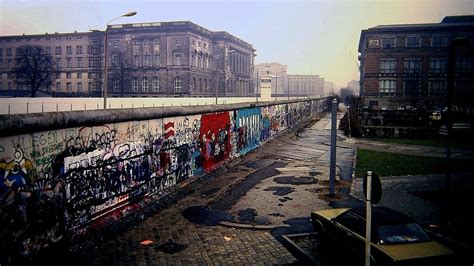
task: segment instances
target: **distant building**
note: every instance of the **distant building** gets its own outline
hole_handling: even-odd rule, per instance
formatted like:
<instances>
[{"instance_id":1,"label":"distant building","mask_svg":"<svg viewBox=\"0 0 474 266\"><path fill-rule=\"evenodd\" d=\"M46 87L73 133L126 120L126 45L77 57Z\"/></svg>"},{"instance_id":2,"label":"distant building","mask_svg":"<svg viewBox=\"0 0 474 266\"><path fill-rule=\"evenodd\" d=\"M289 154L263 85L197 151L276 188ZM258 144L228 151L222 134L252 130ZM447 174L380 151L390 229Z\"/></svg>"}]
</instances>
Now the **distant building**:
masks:
<instances>
[{"instance_id":1,"label":"distant building","mask_svg":"<svg viewBox=\"0 0 474 266\"><path fill-rule=\"evenodd\" d=\"M336 93L337 92L337 88L335 84L332 82L328 81L324 81L324 91L326 95L332 95Z\"/></svg>"},{"instance_id":2,"label":"distant building","mask_svg":"<svg viewBox=\"0 0 474 266\"><path fill-rule=\"evenodd\" d=\"M281 97L285 97L289 94L292 98L298 96L305 97L318 97L323 95L324 78L319 77L319 75L288 75L287 65L271 62L273 63L263 63L255 65L256 75L261 78L271 77L272 87L272 95L276 94Z\"/></svg>"},{"instance_id":3,"label":"distant building","mask_svg":"<svg viewBox=\"0 0 474 266\"><path fill-rule=\"evenodd\" d=\"M286 94L287 90L287 65L283 65L278 63L273 62L271 63L263 63L255 65L256 75L261 78L270 77L272 78L272 89L271 91L272 95L278 94L279 95Z\"/></svg>"},{"instance_id":4,"label":"distant building","mask_svg":"<svg viewBox=\"0 0 474 266\"><path fill-rule=\"evenodd\" d=\"M353 80L349 82L346 87L352 91L354 95L359 95L360 91L360 86L359 81L355 80Z\"/></svg>"},{"instance_id":5,"label":"distant building","mask_svg":"<svg viewBox=\"0 0 474 266\"><path fill-rule=\"evenodd\" d=\"M466 46L455 48L455 78L453 91L454 95L454 105L472 105L474 88L473 78L474 16L456 16L454 17L445 17L440 23L422 24L384 25L362 30L358 47L360 66L360 93L365 99L367 105L389 108L393 108L410 106L429 109L446 107L448 86L447 81L449 45L456 38L465 38L470 43Z\"/></svg>"},{"instance_id":6,"label":"distant building","mask_svg":"<svg viewBox=\"0 0 474 266\"><path fill-rule=\"evenodd\" d=\"M160 96L215 96L217 88L219 96L255 96L253 80L255 50L252 45L226 32L213 32L188 21L175 22L141 23L109 25L108 30L108 95L113 96L141 97ZM51 89L52 94L58 96L101 96L103 81L105 31L92 31L91 32L11 36L0 37L0 91L18 95L21 88L16 86L13 71L15 64L15 50L22 45L39 45L52 55L58 73ZM126 69L125 73L118 69Z\"/></svg>"},{"instance_id":7,"label":"distant building","mask_svg":"<svg viewBox=\"0 0 474 266\"><path fill-rule=\"evenodd\" d=\"M290 91L290 96L296 96L316 97L320 97L324 96L324 78L319 77L319 75L288 75L288 79Z\"/></svg>"}]
</instances>

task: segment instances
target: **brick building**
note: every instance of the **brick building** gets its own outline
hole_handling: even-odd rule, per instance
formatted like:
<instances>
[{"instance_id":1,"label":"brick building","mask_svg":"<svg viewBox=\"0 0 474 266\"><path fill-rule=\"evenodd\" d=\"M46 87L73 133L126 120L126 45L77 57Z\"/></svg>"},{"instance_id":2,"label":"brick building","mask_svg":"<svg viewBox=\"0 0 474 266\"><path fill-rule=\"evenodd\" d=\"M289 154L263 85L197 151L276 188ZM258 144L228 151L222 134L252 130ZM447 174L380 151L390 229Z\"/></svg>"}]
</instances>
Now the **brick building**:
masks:
<instances>
[{"instance_id":1,"label":"brick building","mask_svg":"<svg viewBox=\"0 0 474 266\"><path fill-rule=\"evenodd\" d=\"M429 109L445 108L448 88L447 81L449 46L455 38L462 38L467 40L468 44L454 49L455 66L454 89L453 87L454 104L465 106L472 106L474 86L473 79L474 16L458 16L456 17L445 17L441 23L392 25L384 25L362 30L358 47L360 66L360 92L369 107L376 106L380 108L394 109L408 106Z\"/></svg>"},{"instance_id":2,"label":"brick building","mask_svg":"<svg viewBox=\"0 0 474 266\"><path fill-rule=\"evenodd\" d=\"M253 79L255 50L253 46L226 32L213 32L188 21L178 22L142 23L109 25L108 30L108 96L146 97L155 96L215 96L217 88L220 96L245 96L254 95ZM0 91L19 96L23 92L27 96L27 89L16 86L13 71L15 64L15 52L18 47L28 44L42 46L52 57L57 71L51 93L56 96L101 96L103 81L105 31L92 31L91 32L11 36L0 37Z\"/></svg>"}]
</instances>

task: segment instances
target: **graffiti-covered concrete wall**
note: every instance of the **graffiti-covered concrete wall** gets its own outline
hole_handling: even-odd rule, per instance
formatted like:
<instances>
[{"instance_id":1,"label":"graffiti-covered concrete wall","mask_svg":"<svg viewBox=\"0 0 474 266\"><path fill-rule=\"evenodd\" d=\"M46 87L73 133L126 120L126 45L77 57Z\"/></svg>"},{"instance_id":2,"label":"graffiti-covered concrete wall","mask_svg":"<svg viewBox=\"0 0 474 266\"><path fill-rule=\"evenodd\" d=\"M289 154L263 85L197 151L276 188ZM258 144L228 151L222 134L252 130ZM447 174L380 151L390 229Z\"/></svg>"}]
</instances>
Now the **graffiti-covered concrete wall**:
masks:
<instances>
[{"instance_id":1,"label":"graffiti-covered concrete wall","mask_svg":"<svg viewBox=\"0 0 474 266\"><path fill-rule=\"evenodd\" d=\"M239 104L216 107L148 108L140 110L113 110L27 115L0 116L0 159L0 229L3 243L17 247L25 254L41 248L45 243L80 234L105 217L134 203L159 199L167 189L192 178L196 178L217 168L232 158L241 156L258 147L284 130L313 115L327 109L327 98L272 104Z\"/></svg>"}]
</instances>

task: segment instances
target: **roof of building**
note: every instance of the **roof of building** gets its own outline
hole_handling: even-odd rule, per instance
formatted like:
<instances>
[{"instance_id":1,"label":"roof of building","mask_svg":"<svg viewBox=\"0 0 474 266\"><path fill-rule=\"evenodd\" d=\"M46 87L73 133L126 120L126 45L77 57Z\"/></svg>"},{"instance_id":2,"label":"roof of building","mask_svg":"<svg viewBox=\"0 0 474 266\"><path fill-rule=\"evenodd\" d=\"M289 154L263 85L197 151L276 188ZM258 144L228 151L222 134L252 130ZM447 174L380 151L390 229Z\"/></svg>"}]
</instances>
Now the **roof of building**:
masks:
<instances>
[{"instance_id":1,"label":"roof of building","mask_svg":"<svg viewBox=\"0 0 474 266\"><path fill-rule=\"evenodd\" d=\"M386 33L411 32L432 30L433 31L444 31L456 29L474 29L474 15L470 16L448 16L443 19L440 23L433 23L411 24L400 24L384 25L380 25L370 28L362 30L361 33L358 50L359 52L363 50L362 49L364 44L365 36L370 33Z\"/></svg>"}]
</instances>

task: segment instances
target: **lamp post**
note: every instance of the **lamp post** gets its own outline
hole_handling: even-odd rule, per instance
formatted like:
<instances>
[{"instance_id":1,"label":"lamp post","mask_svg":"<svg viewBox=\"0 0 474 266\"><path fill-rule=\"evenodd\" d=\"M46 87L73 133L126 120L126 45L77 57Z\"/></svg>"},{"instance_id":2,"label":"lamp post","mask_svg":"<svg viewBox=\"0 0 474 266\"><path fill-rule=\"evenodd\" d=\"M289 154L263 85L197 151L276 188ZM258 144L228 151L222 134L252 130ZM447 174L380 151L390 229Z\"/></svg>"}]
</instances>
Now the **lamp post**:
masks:
<instances>
[{"instance_id":1,"label":"lamp post","mask_svg":"<svg viewBox=\"0 0 474 266\"><path fill-rule=\"evenodd\" d=\"M108 64L108 25L112 22L122 17L129 17L133 16L137 14L137 12L133 11L127 13L115 18L111 20L106 23L105 40L105 48L104 53L105 51L104 66L104 85L103 89L104 109L107 109L107 96L108 76L108 68L107 70Z\"/></svg>"},{"instance_id":2,"label":"lamp post","mask_svg":"<svg viewBox=\"0 0 474 266\"><path fill-rule=\"evenodd\" d=\"M218 83L216 87L215 102L216 106L218 103L218 95L219 79L217 78ZM216 68L216 75L218 72L218 67L219 63L218 60L221 56L225 56L226 55L225 53L216 56L217 61ZM227 55L228 54L236 52L236 50L231 50L227 51ZM225 60L224 62L224 75L226 69ZM225 82L225 74L224 76L224 84ZM225 87L225 84L224 85Z\"/></svg>"}]
</instances>

